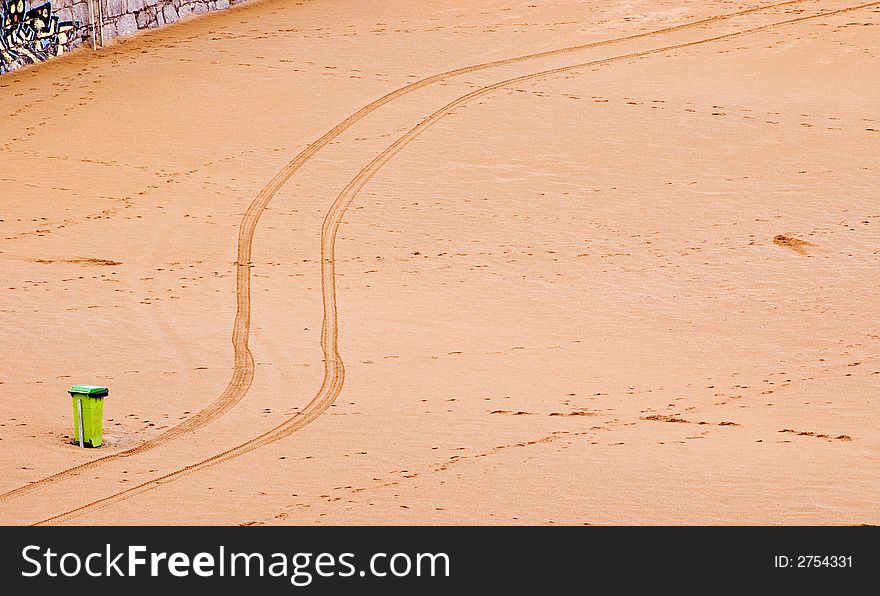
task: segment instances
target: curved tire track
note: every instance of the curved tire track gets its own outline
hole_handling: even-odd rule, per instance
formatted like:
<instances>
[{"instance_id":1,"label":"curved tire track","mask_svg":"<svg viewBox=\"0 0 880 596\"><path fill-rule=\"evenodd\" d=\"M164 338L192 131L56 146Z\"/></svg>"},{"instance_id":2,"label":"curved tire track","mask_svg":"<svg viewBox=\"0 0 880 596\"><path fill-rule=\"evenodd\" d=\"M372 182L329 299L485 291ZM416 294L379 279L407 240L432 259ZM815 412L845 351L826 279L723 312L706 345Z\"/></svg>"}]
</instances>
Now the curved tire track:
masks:
<instances>
[{"instance_id":1,"label":"curved tire track","mask_svg":"<svg viewBox=\"0 0 880 596\"><path fill-rule=\"evenodd\" d=\"M307 147L285 166L258 194L249 206L239 227L238 248L236 267L236 311L232 336L234 352L233 374L221 395L210 405L180 424L138 446L71 467L44 478L0 494L0 503L22 496L48 485L115 460L140 454L153 449L184 434L197 430L225 414L243 398L252 383L254 375L254 360L249 348L250 315L251 311L250 274L253 239L262 213L277 193L296 172L318 152L356 123L383 106L409 93L456 76L496 67L565 54L686 30L737 17L805 2L810 0L788 0L783 2L710 17L648 32L493 61L451 70L416 81L389 93L358 110Z\"/></svg>"},{"instance_id":2,"label":"curved tire track","mask_svg":"<svg viewBox=\"0 0 880 596\"><path fill-rule=\"evenodd\" d=\"M811 20L880 5L880 1L769 24L701 40L668 46L542 71L508 79L482 87L447 104L423 120L394 142L358 173L335 199L323 221L321 242L322 286L324 313L321 342L324 358L324 376L322 384L316 395L300 412L281 424L251 440L197 463L182 468L158 478L38 522L33 525L53 525L74 519L94 509L102 509L164 485L191 473L231 460L291 435L315 420L329 408L341 391L344 380L344 365L338 351L338 319L335 280L335 249L336 235L346 210L362 188L391 158L432 125L461 106L479 97L510 85L586 67L598 66L735 38Z\"/></svg>"}]
</instances>

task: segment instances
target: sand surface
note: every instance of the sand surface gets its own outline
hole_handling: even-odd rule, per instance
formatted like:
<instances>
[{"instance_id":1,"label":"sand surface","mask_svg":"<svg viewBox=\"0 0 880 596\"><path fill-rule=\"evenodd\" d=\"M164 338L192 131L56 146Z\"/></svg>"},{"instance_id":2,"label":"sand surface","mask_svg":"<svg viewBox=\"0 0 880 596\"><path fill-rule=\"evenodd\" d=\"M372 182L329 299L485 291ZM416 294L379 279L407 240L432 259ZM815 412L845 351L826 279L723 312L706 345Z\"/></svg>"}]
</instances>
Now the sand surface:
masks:
<instances>
[{"instance_id":1,"label":"sand surface","mask_svg":"<svg viewBox=\"0 0 880 596\"><path fill-rule=\"evenodd\" d=\"M0 78L0 396L0 522L8 524L878 524L880 512L880 2L813 0L794 2L650 0L529 1L261 1L124 40L93 54L84 51ZM106 384L105 447L91 451L71 445L70 384Z\"/></svg>"}]
</instances>

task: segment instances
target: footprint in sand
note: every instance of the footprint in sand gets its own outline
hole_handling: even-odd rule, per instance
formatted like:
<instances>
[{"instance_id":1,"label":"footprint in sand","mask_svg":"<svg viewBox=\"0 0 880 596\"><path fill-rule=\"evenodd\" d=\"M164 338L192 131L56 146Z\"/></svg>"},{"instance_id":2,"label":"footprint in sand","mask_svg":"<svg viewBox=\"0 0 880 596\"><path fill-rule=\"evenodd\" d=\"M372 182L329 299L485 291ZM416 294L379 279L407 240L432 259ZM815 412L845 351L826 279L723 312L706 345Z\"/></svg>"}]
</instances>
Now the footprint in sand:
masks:
<instances>
[{"instance_id":1,"label":"footprint in sand","mask_svg":"<svg viewBox=\"0 0 880 596\"><path fill-rule=\"evenodd\" d=\"M829 440L850 441L854 440L851 436L843 434L834 436L822 433L818 433L811 431L799 431L787 428L777 431L780 433L788 433L795 434L799 436L806 436Z\"/></svg>"},{"instance_id":2,"label":"footprint in sand","mask_svg":"<svg viewBox=\"0 0 880 596\"><path fill-rule=\"evenodd\" d=\"M801 255L808 255L808 247L816 246L813 243L786 235L776 235L773 239L773 243L778 246L788 248L796 252Z\"/></svg>"},{"instance_id":3,"label":"footprint in sand","mask_svg":"<svg viewBox=\"0 0 880 596\"><path fill-rule=\"evenodd\" d=\"M59 263L84 265L107 266L117 266L123 264L120 262L106 259L92 258L72 258L70 259L35 259L32 261L41 264L48 264Z\"/></svg>"}]
</instances>

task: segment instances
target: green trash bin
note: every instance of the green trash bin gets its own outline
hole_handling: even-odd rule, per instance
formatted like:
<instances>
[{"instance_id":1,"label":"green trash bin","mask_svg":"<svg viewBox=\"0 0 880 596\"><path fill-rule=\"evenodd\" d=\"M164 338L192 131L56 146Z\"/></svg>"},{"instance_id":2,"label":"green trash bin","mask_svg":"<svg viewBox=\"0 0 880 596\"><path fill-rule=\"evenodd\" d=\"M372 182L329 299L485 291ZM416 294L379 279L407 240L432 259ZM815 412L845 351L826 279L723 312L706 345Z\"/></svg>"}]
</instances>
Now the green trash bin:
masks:
<instances>
[{"instance_id":1,"label":"green trash bin","mask_svg":"<svg viewBox=\"0 0 880 596\"><path fill-rule=\"evenodd\" d=\"M72 399L74 426L74 442L84 447L99 447L102 443L103 411L103 400L110 393L107 387L87 385L74 385L68 390Z\"/></svg>"}]
</instances>

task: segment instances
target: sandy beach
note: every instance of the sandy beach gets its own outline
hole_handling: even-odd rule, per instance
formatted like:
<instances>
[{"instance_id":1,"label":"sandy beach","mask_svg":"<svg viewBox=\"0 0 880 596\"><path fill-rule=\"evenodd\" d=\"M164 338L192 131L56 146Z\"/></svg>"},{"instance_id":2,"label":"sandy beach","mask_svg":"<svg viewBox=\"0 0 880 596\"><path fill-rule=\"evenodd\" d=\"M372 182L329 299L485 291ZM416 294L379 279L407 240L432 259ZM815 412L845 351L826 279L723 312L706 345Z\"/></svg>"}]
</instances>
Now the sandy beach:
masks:
<instances>
[{"instance_id":1,"label":"sandy beach","mask_svg":"<svg viewBox=\"0 0 880 596\"><path fill-rule=\"evenodd\" d=\"M599 524L879 524L880 499L880 3L855 0L748 1L624 0L264 1L239 6L119 40L96 52L85 49L0 77L0 356L0 524ZM72 444L70 385L105 384L104 447L84 450Z\"/></svg>"}]
</instances>

